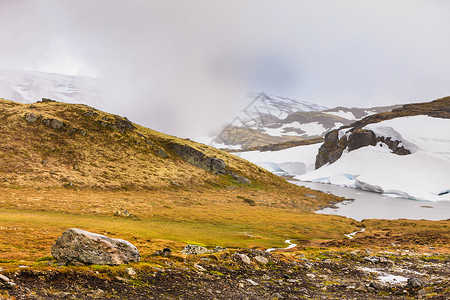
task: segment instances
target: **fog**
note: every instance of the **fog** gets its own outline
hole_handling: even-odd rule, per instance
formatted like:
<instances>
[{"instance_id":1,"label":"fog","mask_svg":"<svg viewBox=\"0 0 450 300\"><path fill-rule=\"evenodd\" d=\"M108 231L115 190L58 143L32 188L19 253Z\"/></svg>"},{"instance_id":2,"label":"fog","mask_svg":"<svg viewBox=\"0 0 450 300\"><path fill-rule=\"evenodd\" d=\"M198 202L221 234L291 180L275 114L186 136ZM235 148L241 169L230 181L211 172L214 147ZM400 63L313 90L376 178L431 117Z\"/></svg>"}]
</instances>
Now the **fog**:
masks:
<instances>
[{"instance_id":1,"label":"fog","mask_svg":"<svg viewBox=\"0 0 450 300\"><path fill-rule=\"evenodd\" d=\"M159 0L72 1L64 0L0 0L0 16L2 23L0 30L0 68L40 70L50 72L98 77L101 81L102 109L127 117L133 121L160 131L181 136L193 136L205 134L220 127L228 115L243 99L247 91L258 91L313 102L331 107L340 105L363 107L432 100L450 94L450 0L310 0Z\"/></svg>"}]
</instances>

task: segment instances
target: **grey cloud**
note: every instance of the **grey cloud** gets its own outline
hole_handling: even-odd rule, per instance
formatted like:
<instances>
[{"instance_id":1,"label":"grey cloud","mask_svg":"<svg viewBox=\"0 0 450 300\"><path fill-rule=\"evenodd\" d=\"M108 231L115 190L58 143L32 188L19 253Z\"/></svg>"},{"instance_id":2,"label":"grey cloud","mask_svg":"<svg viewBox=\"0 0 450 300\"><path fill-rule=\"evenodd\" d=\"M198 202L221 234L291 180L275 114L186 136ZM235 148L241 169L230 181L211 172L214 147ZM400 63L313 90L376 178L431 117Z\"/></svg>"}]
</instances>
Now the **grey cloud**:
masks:
<instances>
[{"instance_id":1,"label":"grey cloud","mask_svg":"<svg viewBox=\"0 0 450 300\"><path fill-rule=\"evenodd\" d=\"M4 1L0 2L0 16L9 25L0 27L0 37L6 46L0 49L0 67L39 68L72 58L95 70L103 81L104 109L128 117L132 120L161 131L184 136L203 134L220 126L226 115L248 90L264 90L268 93L316 102L325 105L370 106L415 101L429 100L449 94L450 62L450 2L440 0L374 0L312 1L290 0L278 1L260 0L118 1L62 1Z\"/></svg>"}]
</instances>

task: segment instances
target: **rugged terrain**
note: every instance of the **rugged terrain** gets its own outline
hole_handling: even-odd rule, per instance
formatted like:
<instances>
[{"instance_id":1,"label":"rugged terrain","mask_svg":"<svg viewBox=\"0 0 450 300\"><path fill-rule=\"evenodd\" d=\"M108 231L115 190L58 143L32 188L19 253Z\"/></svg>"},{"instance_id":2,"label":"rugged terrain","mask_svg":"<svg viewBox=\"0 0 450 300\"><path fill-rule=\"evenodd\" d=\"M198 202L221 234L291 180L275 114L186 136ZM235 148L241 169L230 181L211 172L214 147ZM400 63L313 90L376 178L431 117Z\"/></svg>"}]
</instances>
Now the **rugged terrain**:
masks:
<instances>
[{"instance_id":1,"label":"rugged terrain","mask_svg":"<svg viewBox=\"0 0 450 300\"><path fill-rule=\"evenodd\" d=\"M319 168L327 163L332 163L341 157L343 151L348 147L349 151L370 145L375 145L379 142L385 143L393 152L399 155L406 155L411 153L411 152L392 140L386 140L382 137L376 137L372 131L363 129L363 127L369 124L374 124L383 121L403 117L422 115L438 118L450 119L450 97L446 97L429 102L410 104L404 105L391 111L368 116L349 125L331 131L325 135L325 141L319 150L316 160L316 168ZM348 128L349 134L339 137L339 131Z\"/></svg>"},{"instance_id":2,"label":"rugged terrain","mask_svg":"<svg viewBox=\"0 0 450 300\"><path fill-rule=\"evenodd\" d=\"M298 143L315 143L331 130L350 124L369 115L389 111L400 106L399 105L365 108L350 108L342 107L328 108L305 101L290 99L266 94L262 92L258 94L252 92L248 97L254 97L252 102L245 108L212 140L212 144L220 148L247 151L258 148L275 148L298 145Z\"/></svg>"},{"instance_id":3,"label":"rugged terrain","mask_svg":"<svg viewBox=\"0 0 450 300\"><path fill-rule=\"evenodd\" d=\"M314 245L302 245L288 251L266 252L258 248L225 250L210 254L194 255L181 254L178 249L167 250L143 257L143 261L125 266L109 267L105 266L73 267L58 266L52 258L45 257L30 265L24 264L14 267L8 267L1 272L4 276L0 283L0 295L7 299L102 299L106 297L112 299L360 299L447 299L450 295L450 259L448 245L449 233L440 233L435 222L413 222L416 229L411 231L411 222L405 221L398 226L397 221L375 221L369 220L361 223L367 231L357 234L354 239L336 240ZM439 223L448 228L450 221ZM417 234L428 230L427 234Z\"/></svg>"},{"instance_id":4,"label":"rugged terrain","mask_svg":"<svg viewBox=\"0 0 450 300\"><path fill-rule=\"evenodd\" d=\"M234 155L188 140L166 135L137 125L122 117L105 113L84 105L69 104L46 100L36 103L22 104L0 99L0 298L9 299L175 299L249 299L348 298L389 299L421 296L436 299L448 299L449 251L448 221L432 222L388 221L366 220L360 223L343 217L314 214L312 210L340 201L338 197L296 186ZM139 249L142 262L119 266L60 266L51 256L50 249L62 232L73 227L129 241ZM186 244L196 244L212 248L219 246L227 249L213 254L185 255L180 252ZM385 273L418 279L392 284L383 282L377 276ZM284 246L287 239L297 244L296 248L268 253L267 248ZM367 228L350 241L344 234ZM166 248L171 249L170 254L161 250Z\"/></svg>"}]
</instances>

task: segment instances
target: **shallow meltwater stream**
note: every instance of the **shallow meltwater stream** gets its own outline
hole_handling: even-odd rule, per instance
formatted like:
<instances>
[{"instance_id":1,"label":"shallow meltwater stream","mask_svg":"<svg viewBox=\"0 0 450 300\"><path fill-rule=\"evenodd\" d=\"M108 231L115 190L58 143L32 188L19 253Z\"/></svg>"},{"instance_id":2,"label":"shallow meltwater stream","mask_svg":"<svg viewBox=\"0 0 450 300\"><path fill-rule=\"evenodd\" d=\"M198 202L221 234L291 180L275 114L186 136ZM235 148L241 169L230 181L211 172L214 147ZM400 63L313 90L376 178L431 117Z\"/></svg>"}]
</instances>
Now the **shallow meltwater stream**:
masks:
<instances>
[{"instance_id":1,"label":"shallow meltwater stream","mask_svg":"<svg viewBox=\"0 0 450 300\"><path fill-rule=\"evenodd\" d=\"M335 208L326 208L315 212L325 214L340 215L360 221L364 219L402 219L400 218L411 219L442 220L450 219L450 201L420 201L397 197L392 197L372 192L326 184L308 182L294 181L290 182L294 184L329 193L339 196L355 200L338 203Z\"/></svg>"}]
</instances>

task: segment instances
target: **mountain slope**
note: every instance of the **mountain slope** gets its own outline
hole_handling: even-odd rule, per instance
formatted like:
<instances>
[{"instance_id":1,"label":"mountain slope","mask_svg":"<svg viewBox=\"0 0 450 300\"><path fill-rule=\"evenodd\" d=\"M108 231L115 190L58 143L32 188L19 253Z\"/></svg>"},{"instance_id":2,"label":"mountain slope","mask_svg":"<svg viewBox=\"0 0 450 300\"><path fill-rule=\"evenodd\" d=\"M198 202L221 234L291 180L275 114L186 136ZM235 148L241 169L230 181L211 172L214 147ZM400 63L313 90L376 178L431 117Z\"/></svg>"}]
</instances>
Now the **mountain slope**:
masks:
<instances>
[{"instance_id":1,"label":"mountain slope","mask_svg":"<svg viewBox=\"0 0 450 300\"><path fill-rule=\"evenodd\" d=\"M248 95L255 98L246 108L241 111L233 121L226 125L220 134L213 138L212 145L221 148L225 148L239 150L248 150L254 148L280 144L287 145L291 143L294 145L302 141L313 140L324 137L327 132L352 123L357 120L372 114L388 111L399 106L393 106L366 108L354 108L338 107L330 109L313 103L275 96L269 96L263 92L258 94L254 93Z\"/></svg>"},{"instance_id":2,"label":"mountain slope","mask_svg":"<svg viewBox=\"0 0 450 300\"><path fill-rule=\"evenodd\" d=\"M278 193L296 195L298 203L303 201L306 206L315 206L333 199L325 194L320 200L301 196L314 192L294 186L251 163L235 156L211 147L191 141L160 133L133 123L124 118L97 110L85 105L63 103L51 101L39 102L31 104L22 104L0 99L0 187L19 187L42 188L64 187L80 189L147 189L151 190L205 188L263 190L274 194Z\"/></svg>"}]
</instances>

